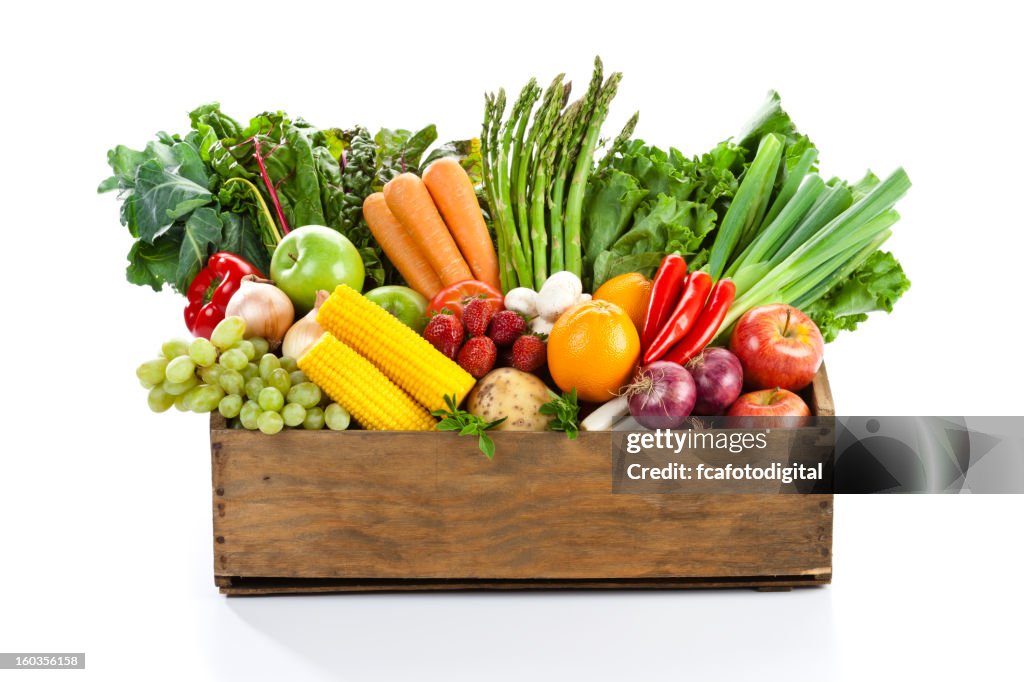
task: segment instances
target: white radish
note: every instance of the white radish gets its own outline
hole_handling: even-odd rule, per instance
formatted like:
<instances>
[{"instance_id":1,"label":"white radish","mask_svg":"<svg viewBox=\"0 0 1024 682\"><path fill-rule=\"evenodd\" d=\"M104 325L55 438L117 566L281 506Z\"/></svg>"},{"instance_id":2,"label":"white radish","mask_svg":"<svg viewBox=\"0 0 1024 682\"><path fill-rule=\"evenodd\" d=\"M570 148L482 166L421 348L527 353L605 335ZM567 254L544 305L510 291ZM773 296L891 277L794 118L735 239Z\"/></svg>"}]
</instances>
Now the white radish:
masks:
<instances>
[{"instance_id":1,"label":"white radish","mask_svg":"<svg viewBox=\"0 0 1024 682\"><path fill-rule=\"evenodd\" d=\"M619 396L608 401L595 410L585 419L581 422L581 428L586 431L604 431L611 430L620 417L626 416L629 412L628 399L623 396Z\"/></svg>"}]
</instances>

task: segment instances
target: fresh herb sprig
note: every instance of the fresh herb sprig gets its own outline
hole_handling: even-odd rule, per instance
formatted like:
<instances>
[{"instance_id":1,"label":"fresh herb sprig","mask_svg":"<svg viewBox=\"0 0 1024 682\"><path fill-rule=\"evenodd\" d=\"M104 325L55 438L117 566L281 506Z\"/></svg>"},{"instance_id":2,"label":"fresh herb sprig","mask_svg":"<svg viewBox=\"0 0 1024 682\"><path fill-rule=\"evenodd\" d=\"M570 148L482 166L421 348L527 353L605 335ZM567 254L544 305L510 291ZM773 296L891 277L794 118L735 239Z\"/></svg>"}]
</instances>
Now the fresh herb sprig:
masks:
<instances>
[{"instance_id":1,"label":"fresh herb sprig","mask_svg":"<svg viewBox=\"0 0 1024 682\"><path fill-rule=\"evenodd\" d=\"M446 409L432 411L432 415L441 419L436 428L441 431L458 431L460 436L477 435L479 448L489 459L493 459L495 452L495 447L492 439L486 434L487 430L491 429L505 421L507 417L489 421L458 408L458 404L454 395L445 395Z\"/></svg>"},{"instance_id":2,"label":"fresh herb sprig","mask_svg":"<svg viewBox=\"0 0 1024 682\"><path fill-rule=\"evenodd\" d=\"M570 440L577 439L579 428L579 407L577 398L576 387L560 396L551 391L552 400L542 405L539 409L540 414L549 415L554 417L548 424L548 430L565 432Z\"/></svg>"}]
</instances>

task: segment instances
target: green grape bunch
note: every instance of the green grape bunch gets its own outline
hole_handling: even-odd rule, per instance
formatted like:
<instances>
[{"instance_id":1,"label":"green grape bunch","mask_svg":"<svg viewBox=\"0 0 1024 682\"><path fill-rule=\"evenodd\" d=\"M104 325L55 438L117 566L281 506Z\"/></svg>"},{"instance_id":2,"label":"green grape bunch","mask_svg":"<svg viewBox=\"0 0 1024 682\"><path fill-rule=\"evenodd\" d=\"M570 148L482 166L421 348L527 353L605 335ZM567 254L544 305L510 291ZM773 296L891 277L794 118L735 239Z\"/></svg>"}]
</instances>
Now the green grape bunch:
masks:
<instances>
[{"instance_id":1,"label":"green grape bunch","mask_svg":"<svg viewBox=\"0 0 1024 682\"><path fill-rule=\"evenodd\" d=\"M147 403L153 412L164 412L173 407L182 412L210 413L216 410L232 428L256 430L271 436L287 428L346 430L350 424L350 415L342 406L332 402L298 367L295 358L278 356L271 352L268 340L259 337L245 338L245 322L240 316L224 318L213 331L210 338L172 339L161 345L161 355L139 365L135 373L141 385L148 390Z\"/></svg>"}]
</instances>

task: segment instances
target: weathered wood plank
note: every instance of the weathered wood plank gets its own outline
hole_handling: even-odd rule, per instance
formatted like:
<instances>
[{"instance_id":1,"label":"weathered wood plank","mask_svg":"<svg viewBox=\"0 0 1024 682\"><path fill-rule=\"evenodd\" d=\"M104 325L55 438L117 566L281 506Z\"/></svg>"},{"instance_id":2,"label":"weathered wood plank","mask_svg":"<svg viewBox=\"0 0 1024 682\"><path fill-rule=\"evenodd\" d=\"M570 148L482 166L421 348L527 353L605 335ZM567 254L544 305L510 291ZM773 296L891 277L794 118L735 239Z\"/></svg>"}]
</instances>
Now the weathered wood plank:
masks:
<instances>
[{"instance_id":1,"label":"weathered wood plank","mask_svg":"<svg viewBox=\"0 0 1024 682\"><path fill-rule=\"evenodd\" d=\"M611 434L585 433L575 442L553 433L496 433L498 456L490 462L478 452L474 440L441 433L327 432L286 431L273 437L227 428L218 416L211 421L215 574L224 593L257 593L251 581L261 579L305 579L334 581L327 591L366 589L510 589L511 581L560 581L564 587L644 587L643 581L660 580L675 588L693 582L715 587L738 579L745 586L776 585L785 577L799 584L826 584L831 576L832 496L750 495L611 494ZM834 412L824 368L813 384L809 401L817 414ZM300 581L266 591L321 591L312 583ZM401 588L381 581L410 580Z\"/></svg>"}]
</instances>

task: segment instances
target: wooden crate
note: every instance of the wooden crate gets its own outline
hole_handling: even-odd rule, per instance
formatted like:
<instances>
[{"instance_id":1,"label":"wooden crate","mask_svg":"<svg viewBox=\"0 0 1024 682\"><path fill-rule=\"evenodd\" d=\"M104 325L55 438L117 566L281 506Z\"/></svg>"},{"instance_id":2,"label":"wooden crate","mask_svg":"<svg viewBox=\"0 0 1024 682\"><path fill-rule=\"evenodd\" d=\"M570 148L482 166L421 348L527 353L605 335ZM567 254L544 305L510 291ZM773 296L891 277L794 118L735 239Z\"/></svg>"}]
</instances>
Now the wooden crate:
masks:
<instances>
[{"instance_id":1,"label":"wooden crate","mask_svg":"<svg viewBox=\"0 0 1024 682\"><path fill-rule=\"evenodd\" d=\"M582 433L574 442L557 433L494 433L498 456L491 462L478 452L475 439L442 433L289 430L273 436L231 429L215 414L211 420L215 583L225 595L326 592L493 589L754 587L768 591L827 584L831 579L833 495L612 494L611 433ZM817 416L835 414L824 367L805 396Z\"/></svg>"}]
</instances>

